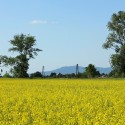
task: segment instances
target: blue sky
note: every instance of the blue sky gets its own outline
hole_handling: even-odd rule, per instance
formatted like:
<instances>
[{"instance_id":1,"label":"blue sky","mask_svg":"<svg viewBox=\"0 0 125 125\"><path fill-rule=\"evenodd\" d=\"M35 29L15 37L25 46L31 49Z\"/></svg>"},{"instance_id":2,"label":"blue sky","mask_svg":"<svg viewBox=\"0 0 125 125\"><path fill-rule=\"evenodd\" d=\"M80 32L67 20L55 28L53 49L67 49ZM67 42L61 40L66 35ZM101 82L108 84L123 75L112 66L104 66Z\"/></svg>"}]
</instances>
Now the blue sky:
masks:
<instances>
[{"instance_id":1,"label":"blue sky","mask_svg":"<svg viewBox=\"0 0 125 125\"><path fill-rule=\"evenodd\" d=\"M34 60L30 60L29 72L41 71L43 65L45 66L45 70L50 70L58 68L64 66L70 66L78 64L82 66L86 66L91 63L96 66L103 67L108 67L110 66L109 62L109 58L113 51L107 50L102 49L102 44L104 43L109 32L106 26L108 21L110 21L112 14L117 12L121 10L125 10L125 0L92 0L37 0L10 0L12 1L6 0L0 0L0 33L0 55L9 55L14 56L14 53L9 53L7 49L11 47L8 41L12 39L14 35L22 33L32 35L36 37L37 43L37 47L43 50Z\"/></svg>"}]
</instances>

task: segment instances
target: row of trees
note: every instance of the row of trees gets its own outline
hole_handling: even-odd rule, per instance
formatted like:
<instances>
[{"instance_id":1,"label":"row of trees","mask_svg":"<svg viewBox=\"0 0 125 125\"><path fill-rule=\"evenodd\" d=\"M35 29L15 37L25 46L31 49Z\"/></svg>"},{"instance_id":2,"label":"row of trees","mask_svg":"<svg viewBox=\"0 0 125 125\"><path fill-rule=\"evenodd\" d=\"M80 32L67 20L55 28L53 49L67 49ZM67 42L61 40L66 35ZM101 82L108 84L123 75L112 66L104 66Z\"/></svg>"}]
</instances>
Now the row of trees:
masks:
<instances>
[{"instance_id":1,"label":"row of trees","mask_svg":"<svg viewBox=\"0 0 125 125\"><path fill-rule=\"evenodd\" d=\"M64 74L58 73L58 74L54 72L53 71L50 75L46 75L44 76L39 72L37 72L30 74L30 77L33 78L37 77L38 78L97 78L103 76L104 76L104 74L100 74L100 72L96 70L95 66L91 64L90 64L84 69L86 70L82 73L77 72L79 73L77 74L73 73L69 74Z\"/></svg>"},{"instance_id":2,"label":"row of trees","mask_svg":"<svg viewBox=\"0 0 125 125\"><path fill-rule=\"evenodd\" d=\"M103 48L107 49L110 48L114 49L115 53L116 54L112 54L110 58L111 68L112 66L112 71L110 74L111 76L116 77L125 77L125 11L119 11L118 13L114 13L111 18L111 19L108 23L107 27L109 30L109 34L107 38L105 43L103 44ZM36 43L36 40L34 36L27 35L21 34L19 35L15 35L13 39L9 41L12 46L13 47L8 50L11 52L16 52L18 53L16 57L9 57L5 55L3 56L2 54L0 57L0 65L1 63L5 66L9 66L8 65L12 67L11 69L11 73L12 73L14 77L19 77L21 78L28 77L28 75L27 71L29 67L29 60L34 57L37 56L38 52L42 51L41 49L35 48L34 47ZM91 77L95 77L95 73L96 75L98 74L99 76L99 72L95 70L91 75L90 70L90 66L92 70L93 68L94 70L93 65L90 65L88 69L87 67L85 73L83 73L84 76Z\"/></svg>"}]
</instances>

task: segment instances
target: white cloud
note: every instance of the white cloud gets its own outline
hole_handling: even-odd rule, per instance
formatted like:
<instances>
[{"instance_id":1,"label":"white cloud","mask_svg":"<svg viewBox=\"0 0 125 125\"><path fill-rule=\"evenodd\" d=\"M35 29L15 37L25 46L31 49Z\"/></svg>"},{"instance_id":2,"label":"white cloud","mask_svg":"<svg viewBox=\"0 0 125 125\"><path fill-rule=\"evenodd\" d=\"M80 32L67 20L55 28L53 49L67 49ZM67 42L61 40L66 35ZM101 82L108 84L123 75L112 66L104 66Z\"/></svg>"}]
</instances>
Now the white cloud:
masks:
<instances>
[{"instance_id":1,"label":"white cloud","mask_svg":"<svg viewBox=\"0 0 125 125\"><path fill-rule=\"evenodd\" d=\"M31 24L35 25L36 24L47 24L49 22L45 20L33 20L32 19Z\"/></svg>"},{"instance_id":2,"label":"white cloud","mask_svg":"<svg viewBox=\"0 0 125 125\"><path fill-rule=\"evenodd\" d=\"M57 21L53 21L41 20L35 20L37 19L33 20L29 23L33 25L37 25L40 24L38 25L43 24L59 24L59 22Z\"/></svg>"}]
</instances>

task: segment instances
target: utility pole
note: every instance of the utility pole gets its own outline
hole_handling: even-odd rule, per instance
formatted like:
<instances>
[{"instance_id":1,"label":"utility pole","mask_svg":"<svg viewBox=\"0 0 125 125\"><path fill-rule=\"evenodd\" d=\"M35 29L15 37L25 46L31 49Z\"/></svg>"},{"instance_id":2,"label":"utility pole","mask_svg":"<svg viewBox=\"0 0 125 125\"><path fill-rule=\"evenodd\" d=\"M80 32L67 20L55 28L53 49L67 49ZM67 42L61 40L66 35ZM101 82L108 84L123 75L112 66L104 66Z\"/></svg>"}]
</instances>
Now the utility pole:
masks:
<instances>
[{"instance_id":1,"label":"utility pole","mask_svg":"<svg viewBox=\"0 0 125 125\"><path fill-rule=\"evenodd\" d=\"M76 68L76 76L78 79L79 75L79 67L77 63Z\"/></svg>"},{"instance_id":2,"label":"utility pole","mask_svg":"<svg viewBox=\"0 0 125 125\"><path fill-rule=\"evenodd\" d=\"M42 76L44 79L45 74L44 71L45 67L43 65L42 70Z\"/></svg>"}]
</instances>

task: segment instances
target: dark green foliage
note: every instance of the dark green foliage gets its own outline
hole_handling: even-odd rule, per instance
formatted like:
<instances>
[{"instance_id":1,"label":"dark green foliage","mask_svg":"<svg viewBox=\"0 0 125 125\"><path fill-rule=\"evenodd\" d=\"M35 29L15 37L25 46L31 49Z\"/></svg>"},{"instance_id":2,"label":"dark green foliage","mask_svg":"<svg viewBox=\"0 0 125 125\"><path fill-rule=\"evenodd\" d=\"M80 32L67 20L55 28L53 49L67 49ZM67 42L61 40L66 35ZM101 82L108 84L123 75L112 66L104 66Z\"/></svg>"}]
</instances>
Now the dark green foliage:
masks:
<instances>
[{"instance_id":1,"label":"dark green foliage","mask_svg":"<svg viewBox=\"0 0 125 125\"><path fill-rule=\"evenodd\" d=\"M1 56L0 58L2 63L6 66L7 66L9 65L14 67L11 69L11 73L12 73L14 77L23 78L28 77L27 71L29 67L29 62L28 64L29 59L34 58L36 55L37 57L37 52L41 51L40 49L36 48L34 48L36 40L34 36L27 35L27 36L23 34L19 34L21 35L15 35L13 39L9 41L12 46L13 47L8 50L11 52L16 52L20 55L15 56L17 57L13 57Z\"/></svg>"},{"instance_id":2,"label":"dark green foliage","mask_svg":"<svg viewBox=\"0 0 125 125\"><path fill-rule=\"evenodd\" d=\"M63 78L65 76L63 75L64 74L58 73L57 77L59 78Z\"/></svg>"},{"instance_id":3,"label":"dark green foliage","mask_svg":"<svg viewBox=\"0 0 125 125\"><path fill-rule=\"evenodd\" d=\"M97 71L94 65L90 64L89 63L88 67L85 68L85 72L83 73L83 77L86 78L87 77L88 78L99 77L100 75L99 71Z\"/></svg>"},{"instance_id":4,"label":"dark green foliage","mask_svg":"<svg viewBox=\"0 0 125 125\"><path fill-rule=\"evenodd\" d=\"M11 78L12 76L10 74L6 72L3 76L3 78Z\"/></svg>"},{"instance_id":5,"label":"dark green foliage","mask_svg":"<svg viewBox=\"0 0 125 125\"><path fill-rule=\"evenodd\" d=\"M56 78L56 73L52 72L50 75L50 77L55 78Z\"/></svg>"},{"instance_id":6,"label":"dark green foliage","mask_svg":"<svg viewBox=\"0 0 125 125\"><path fill-rule=\"evenodd\" d=\"M36 77L42 77L42 74L39 72L34 72L36 73L32 73L30 76L31 78Z\"/></svg>"},{"instance_id":7,"label":"dark green foliage","mask_svg":"<svg viewBox=\"0 0 125 125\"><path fill-rule=\"evenodd\" d=\"M84 78L88 78L87 73L85 72L83 72L82 77Z\"/></svg>"},{"instance_id":8,"label":"dark green foliage","mask_svg":"<svg viewBox=\"0 0 125 125\"><path fill-rule=\"evenodd\" d=\"M125 11L118 11L120 12L116 13L113 14L110 22L108 22L108 26L107 26L110 32L105 43L104 42L103 47L106 49L111 48L115 50L115 54L111 55L111 62L110 60L113 71L109 74L111 75L111 74L115 76L119 76L121 77L125 76Z\"/></svg>"}]
</instances>

